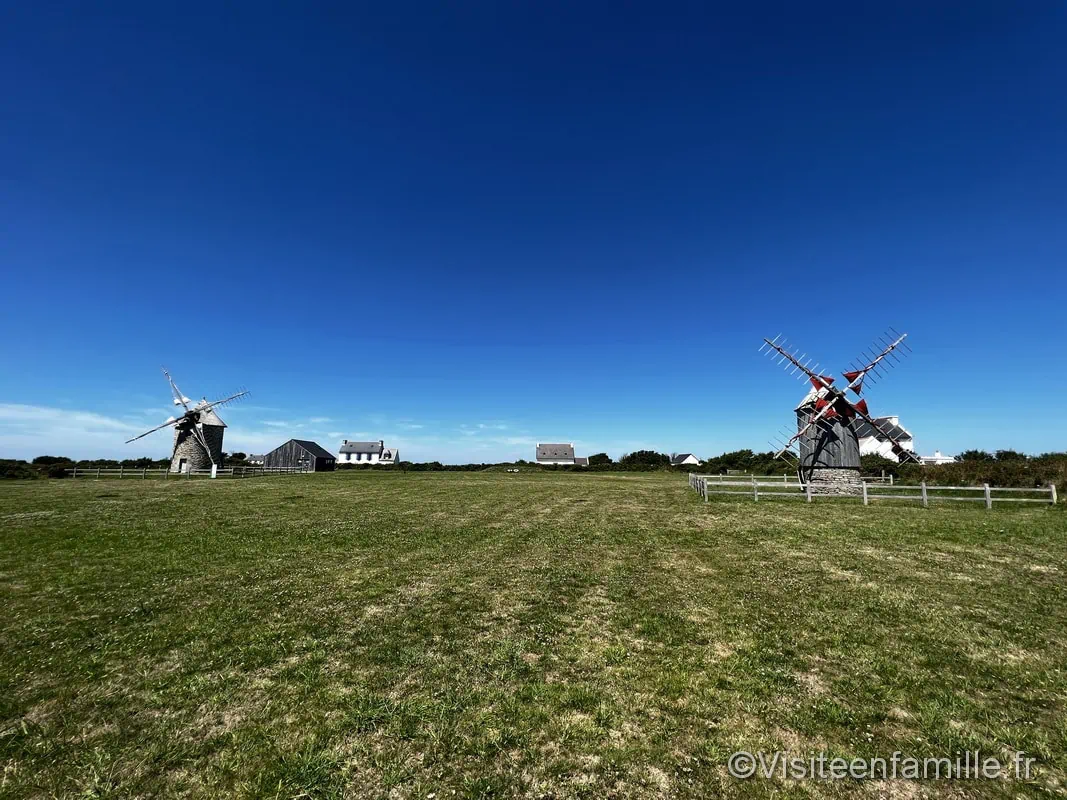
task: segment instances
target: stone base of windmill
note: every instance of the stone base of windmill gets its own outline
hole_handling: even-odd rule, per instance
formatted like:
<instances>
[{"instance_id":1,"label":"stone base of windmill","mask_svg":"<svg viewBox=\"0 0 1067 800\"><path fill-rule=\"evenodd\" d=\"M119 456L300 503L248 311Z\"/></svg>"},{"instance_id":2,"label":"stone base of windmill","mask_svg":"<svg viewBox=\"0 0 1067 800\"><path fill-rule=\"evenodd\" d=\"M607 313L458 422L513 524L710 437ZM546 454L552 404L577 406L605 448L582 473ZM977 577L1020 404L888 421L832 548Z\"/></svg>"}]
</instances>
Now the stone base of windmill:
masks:
<instances>
[{"instance_id":1,"label":"stone base of windmill","mask_svg":"<svg viewBox=\"0 0 1067 800\"><path fill-rule=\"evenodd\" d=\"M810 491L812 496L857 496L862 495L862 484L859 468L817 468L812 469L809 478Z\"/></svg>"}]
</instances>

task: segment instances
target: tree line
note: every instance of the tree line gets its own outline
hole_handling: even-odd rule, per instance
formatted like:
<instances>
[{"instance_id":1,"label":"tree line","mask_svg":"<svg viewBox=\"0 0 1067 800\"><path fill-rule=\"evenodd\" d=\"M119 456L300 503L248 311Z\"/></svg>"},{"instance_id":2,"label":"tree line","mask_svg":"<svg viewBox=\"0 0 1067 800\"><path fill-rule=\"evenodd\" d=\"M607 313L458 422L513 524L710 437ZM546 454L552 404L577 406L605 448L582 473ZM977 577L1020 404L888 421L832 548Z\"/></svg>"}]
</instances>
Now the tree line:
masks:
<instances>
[{"instance_id":1,"label":"tree line","mask_svg":"<svg viewBox=\"0 0 1067 800\"><path fill-rule=\"evenodd\" d=\"M869 476L892 475L900 482L914 483L924 480L932 484L950 485L1039 486L1054 483L1067 489L1067 453L1047 453L1033 456L1014 450L1006 449L993 452L972 449L962 452L953 463L936 466L925 466L914 463L901 464L877 455L869 455L861 457L861 472ZM704 460L700 465L672 466L672 455L651 450L641 450L625 454L616 461L604 452L590 456L588 466L564 465L542 465L524 460L497 463L445 464L438 462L400 462L392 465L338 464L337 470L353 469L410 472L447 471L451 472L500 471L507 469L532 469L571 472L640 472L655 471L700 472L706 474L738 473L756 475L780 475L795 472L790 464L774 457L774 451L758 452L744 448ZM63 478L71 468L160 468L169 466L171 459L71 459L66 457L45 455L29 460L0 459L0 479ZM245 452L225 453L224 466L247 465Z\"/></svg>"}]
</instances>

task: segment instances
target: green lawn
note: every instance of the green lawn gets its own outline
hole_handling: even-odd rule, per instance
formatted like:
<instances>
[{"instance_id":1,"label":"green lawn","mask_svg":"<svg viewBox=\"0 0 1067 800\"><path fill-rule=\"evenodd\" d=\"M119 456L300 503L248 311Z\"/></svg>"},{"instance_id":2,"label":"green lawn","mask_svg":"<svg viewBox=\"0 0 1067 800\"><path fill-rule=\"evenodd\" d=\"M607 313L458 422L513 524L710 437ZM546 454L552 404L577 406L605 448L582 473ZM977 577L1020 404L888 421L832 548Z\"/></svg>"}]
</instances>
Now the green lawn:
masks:
<instances>
[{"instance_id":1,"label":"green lawn","mask_svg":"<svg viewBox=\"0 0 1067 800\"><path fill-rule=\"evenodd\" d=\"M484 797L1061 796L1067 788L1067 520L1063 507L881 507L788 501L699 500L682 475L447 473L350 472L223 481L66 480L0 484L0 796ZM1035 780L952 783L738 780L726 774L726 756L738 749L866 756L949 756L964 748L998 756L1021 749L1039 760Z\"/></svg>"}]
</instances>

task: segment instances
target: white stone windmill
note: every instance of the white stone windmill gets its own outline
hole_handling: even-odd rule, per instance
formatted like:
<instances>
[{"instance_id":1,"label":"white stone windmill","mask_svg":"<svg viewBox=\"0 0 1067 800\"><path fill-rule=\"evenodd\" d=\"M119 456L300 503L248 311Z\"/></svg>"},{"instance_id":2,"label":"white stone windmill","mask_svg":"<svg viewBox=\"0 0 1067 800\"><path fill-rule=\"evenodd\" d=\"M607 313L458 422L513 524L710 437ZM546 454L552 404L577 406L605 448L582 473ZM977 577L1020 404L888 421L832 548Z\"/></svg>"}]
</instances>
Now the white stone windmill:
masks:
<instances>
[{"instance_id":1,"label":"white stone windmill","mask_svg":"<svg viewBox=\"0 0 1067 800\"><path fill-rule=\"evenodd\" d=\"M187 397L182 394L167 371L163 370L172 391L174 405L183 407L184 413L179 417L170 417L166 422L127 441L128 444L161 429L170 426L174 426L174 439L170 472L187 472L191 470L211 469L213 477L219 464L223 464L223 433L226 425L215 412L215 408L247 395L248 391L242 391L223 399L209 403L205 398L195 404Z\"/></svg>"}]
</instances>

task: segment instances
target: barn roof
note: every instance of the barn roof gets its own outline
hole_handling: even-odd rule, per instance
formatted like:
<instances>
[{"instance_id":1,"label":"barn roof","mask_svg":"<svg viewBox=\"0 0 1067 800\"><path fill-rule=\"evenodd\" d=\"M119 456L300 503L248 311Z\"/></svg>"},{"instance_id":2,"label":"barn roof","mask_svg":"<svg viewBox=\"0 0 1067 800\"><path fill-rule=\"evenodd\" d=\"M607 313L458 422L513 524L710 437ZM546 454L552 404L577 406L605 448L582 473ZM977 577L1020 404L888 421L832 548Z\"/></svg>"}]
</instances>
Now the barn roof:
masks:
<instances>
[{"instance_id":1,"label":"barn roof","mask_svg":"<svg viewBox=\"0 0 1067 800\"><path fill-rule=\"evenodd\" d=\"M536 460L553 460L568 459L573 460L575 456L573 444L565 443L538 443L536 447Z\"/></svg>"},{"instance_id":2,"label":"barn roof","mask_svg":"<svg viewBox=\"0 0 1067 800\"><path fill-rule=\"evenodd\" d=\"M334 455L313 441L305 440L293 439L293 441L299 445L310 454L316 457L334 459Z\"/></svg>"}]
</instances>

